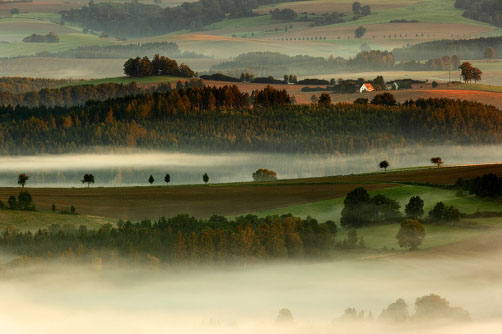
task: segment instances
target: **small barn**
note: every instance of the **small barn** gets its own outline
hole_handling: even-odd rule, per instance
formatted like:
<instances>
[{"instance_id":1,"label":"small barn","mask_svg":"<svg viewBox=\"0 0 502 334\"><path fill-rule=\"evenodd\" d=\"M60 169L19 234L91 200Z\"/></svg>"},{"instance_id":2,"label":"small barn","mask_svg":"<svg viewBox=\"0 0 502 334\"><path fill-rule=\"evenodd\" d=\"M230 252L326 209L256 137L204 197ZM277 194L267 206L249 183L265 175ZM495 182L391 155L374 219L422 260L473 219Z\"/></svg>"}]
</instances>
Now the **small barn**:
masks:
<instances>
[{"instance_id":1,"label":"small barn","mask_svg":"<svg viewBox=\"0 0 502 334\"><path fill-rule=\"evenodd\" d=\"M365 83L361 86L360 91L360 93L367 92L371 92L375 91L375 90L371 83Z\"/></svg>"}]
</instances>

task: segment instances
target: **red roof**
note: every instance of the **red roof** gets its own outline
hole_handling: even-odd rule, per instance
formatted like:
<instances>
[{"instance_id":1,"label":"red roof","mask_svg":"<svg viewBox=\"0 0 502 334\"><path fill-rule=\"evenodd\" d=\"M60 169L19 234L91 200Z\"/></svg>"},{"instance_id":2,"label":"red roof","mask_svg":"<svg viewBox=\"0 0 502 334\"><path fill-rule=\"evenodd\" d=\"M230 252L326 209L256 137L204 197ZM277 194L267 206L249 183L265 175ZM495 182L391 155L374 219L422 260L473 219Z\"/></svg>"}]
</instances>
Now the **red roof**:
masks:
<instances>
[{"instance_id":1,"label":"red roof","mask_svg":"<svg viewBox=\"0 0 502 334\"><path fill-rule=\"evenodd\" d=\"M375 90L371 83L365 83L364 85L368 91L373 91Z\"/></svg>"}]
</instances>

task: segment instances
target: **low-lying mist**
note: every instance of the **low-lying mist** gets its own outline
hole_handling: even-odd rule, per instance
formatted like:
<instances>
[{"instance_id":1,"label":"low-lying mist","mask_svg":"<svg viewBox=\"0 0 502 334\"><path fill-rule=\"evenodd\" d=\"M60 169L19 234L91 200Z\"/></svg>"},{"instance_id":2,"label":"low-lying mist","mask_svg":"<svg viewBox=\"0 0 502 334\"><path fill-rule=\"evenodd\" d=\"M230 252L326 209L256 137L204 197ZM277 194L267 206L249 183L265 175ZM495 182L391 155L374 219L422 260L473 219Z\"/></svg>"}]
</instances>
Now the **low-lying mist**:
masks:
<instances>
[{"instance_id":1,"label":"low-lying mist","mask_svg":"<svg viewBox=\"0 0 502 334\"><path fill-rule=\"evenodd\" d=\"M0 282L0 329L4 333L190 333L345 333L499 333L502 326L502 280L501 254L496 254L484 259L474 258L457 259L417 258L407 256L375 259L342 259L321 263L291 263L259 264L236 267L165 268L161 267L83 267L57 264L3 270ZM408 305L409 314L414 313L415 298L435 293L448 300L451 306L460 306L470 313L472 322L452 322L440 324L427 321L392 324L378 321L381 310L402 297ZM340 317L349 306L374 316L375 320L343 321ZM285 324L276 324L277 313L283 308L290 309L295 320Z\"/></svg>"},{"instance_id":2,"label":"low-lying mist","mask_svg":"<svg viewBox=\"0 0 502 334\"><path fill-rule=\"evenodd\" d=\"M502 161L502 151L499 146L415 146L349 155L334 154L328 155L276 153L202 153L139 151L116 153L47 155L23 156L4 156L0 158L0 186L16 186L17 174L26 173L30 175L29 186L79 186L83 174L92 172L95 176L97 186L121 186L146 185L149 175L154 175L155 184L163 184L164 175L169 172L172 184L196 184L202 182L202 174L209 173L211 183L251 181L253 172L260 168L267 168L276 171L280 179L313 177L376 171L380 160L388 160L392 168L401 168L430 165L430 157L441 156L446 165L490 163Z\"/></svg>"}]
</instances>

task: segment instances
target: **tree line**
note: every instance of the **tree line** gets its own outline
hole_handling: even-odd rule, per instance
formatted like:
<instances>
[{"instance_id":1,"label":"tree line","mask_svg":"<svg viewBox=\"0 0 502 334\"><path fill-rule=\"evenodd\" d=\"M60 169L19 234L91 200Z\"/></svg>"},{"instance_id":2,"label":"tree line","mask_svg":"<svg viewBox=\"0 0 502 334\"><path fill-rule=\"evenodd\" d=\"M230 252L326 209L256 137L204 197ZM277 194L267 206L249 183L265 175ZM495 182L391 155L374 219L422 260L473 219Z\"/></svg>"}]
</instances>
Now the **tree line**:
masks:
<instances>
[{"instance_id":1,"label":"tree line","mask_svg":"<svg viewBox=\"0 0 502 334\"><path fill-rule=\"evenodd\" d=\"M58 87L63 86L69 85L74 82L74 80L68 79L51 79L41 78L19 77L0 77L0 93L7 92L15 94L24 93L31 91L40 90L44 88Z\"/></svg>"},{"instance_id":2,"label":"tree line","mask_svg":"<svg viewBox=\"0 0 502 334\"><path fill-rule=\"evenodd\" d=\"M56 86L59 84L67 84L72 81L51 81L47 82L43 79L36 79L24 85L25 80L21 80L20 84L10 82L5 84L7 88L11 87L21 92L15 93L8 90L0 91L0 105L5 107L10 106L47 107L83 105L89 101L102 101L129 96L134 96L145 93L164 92L169 92L172 88L170 83L162 83L151 88L145 89L141 88L134 81L128 84L106 83L95 85L90 84L80 85L65 86L57 88L43 88L39 90L36 89L47 85L52 86ZM179 82L175 85L179 89L193 87L202 87L204 86L201 80L191 79L183 84ZM2 82L0 80L0 87Z\"/></svg>"},{"instance_id":3,"label":"tree line","mask_svg":"<svg viewBox=\"0 0 502 334\"><path fill-rule=\"evenodd\" d=\"M37 34L33 33L33 34L24 38L23 37L23 42L26 43L58 43L60 39L57 35L52 32L49 33L45 35Z\"/></svg>"},{"instance_id":4,"label":"tree line","mask_svg":"<svg viewBox=\"0 0 502 334\"><path fill-rule=\"evenodd\" d=\"M353 153L376 149L398 147L414 144L426 145L431 144L499 144L502 140L502 113L494 107L474 102L445 99L426 99L410 100L400 105L396 103L391 94L381 96L372 104L332 104L292 105L290 96L283 90L277 90L270 87L249 94L241 92L236 86L226 86L219 88L177 88L163 93L155 92L103 101L91 101L82 106L48 108L44 107L31 108L24 106L0 108L2 123L0 130L0 152L6 154L85 151L94 147L127 147L196 150L200 152L216 150L225 151L255 151L319 153Z\"/></svg>"},{"instance_id":5,"label":"tree line","mask_svg":"<svg viewBox=\"0 0 502 334\"><path fill-rule=\"evenodd\" d=\"M0 250L21 256L51 258L62 258L71 261L91 262L98 255L103 261L113 261L116 256L140 261L173 264L199 264L230 263L279 259L324 258L328 256L335 244L336 226L333 222L320 223L314 219L303 219L289 215L260 218L253 215L249 215L229 220L221 216L214 216L209 219L197 219L184 214L171 218L161 218L156 221L145 220L137 223L119 221L116 227L107 224L96 230L89 230L83 225L77 229L71 225L62 226L54 225L45 230L41 229L34 233L29 231L21 232L14 229L7 229L0 237Z\"/></svg>"}]
</instances>

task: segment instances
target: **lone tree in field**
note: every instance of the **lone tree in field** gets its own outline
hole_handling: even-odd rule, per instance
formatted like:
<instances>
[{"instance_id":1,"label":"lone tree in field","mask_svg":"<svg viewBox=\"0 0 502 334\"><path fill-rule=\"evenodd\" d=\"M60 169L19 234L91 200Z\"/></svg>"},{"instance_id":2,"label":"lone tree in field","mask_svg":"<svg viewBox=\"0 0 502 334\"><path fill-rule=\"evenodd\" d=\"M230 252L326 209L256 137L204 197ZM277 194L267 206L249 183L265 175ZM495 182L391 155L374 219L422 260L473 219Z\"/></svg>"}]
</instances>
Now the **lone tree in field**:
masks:
<instances>
[{"instance_id":1,"label":"lone tree in field","mask_svg":"<svg viewBox=\"0 0 502 334\"><path fill-rule=\"evenodd\" d=\"M331 103L331 98L329 94L327 93L322 93L319 98L318 103L321 106L329 106Z\"/></svg>"},{"instance_id":2,"label":"lone tree in field","mask_svg":"<svg viewBox=\"0 0 502 334\"><path fill-rule=\"evenodd\" d=\"M407 217L413 219L417 219L423 216L424 214L424 201L418 196L415 196L411 197L408 203L405 207L405 212Z\"/></svg>"},{"instance_id":3,"label":"lone tree in field","mask_svg":"<svg viewBox=\"0 0 502 334\"><path fill-rule=\"evenodd\" d=\"M493 48L489 47L485 49L484 55L485 59L487 59L491 62L495 57L495 50Z\"/></svg>"},{"instance_id":4,"label":"lone tree in field","mask_svg":"<svg viewBox=\"0 0 502 334\"><path fill-rule=\"evenodd\" d=\"M432 157L434 158L430 158L432 159L430 160L432 164L436 164L439 169L443 163L442 159L440 158L442 157Z\"/></svg>"},{"instance_id":5,"label":"lone tree in field","mask_svg":"<svg viewBox=\"0 0 502 334\"><path fill-rule=\"evenodd\" d=\"M88 184L88 188L89 188L91 183L95 183L94 175L92 174L86 174L82 177L84 178L80 181L83 183L87 183Z\"/></svg>"},{"instance_id":6,"label":"lone tree in field","mask_svg":"<svg viewBox=\"0 0 502 334\"><path fill-rule=\"evenodd\" d=\"M21 174L19 174L17 183L23 187L23 189L25 185L29 178L29 176L27 174L23 173Z\"/></svg>"},{"instance_id":7,"label":"lone tree in field","mask_svg":"<svg viewBox=\"0 0 502 334\"><path fill-rule=\"evenodd\" d=\"M209 181L209 177L207 173L204 173L203 178L204 183L207 184Z\"/></svg>"},{"instance_id":8,"label":"lone tree in field","mask_svg":"<svg viewBox=\"0 0 502 334\"><path fill-rule=\"evenodd\" d=\"M164 178L164 182L167 184L169 184L171 180L170 175L171 174L166 174Z\"/></svg>"},{"instance_id":9,"label":"lone tree in field","mask_svg":"<svg viewBox=\"0 0 502 334\"><path fill-rule=\"evenodd\" d=\"M353 2L352 4L352 8L353 14L357 15L361 14L362 10L362 7L360 2Z\"/></svg>"},{"instance_id":10,"label":"lone tree in field","mask_svg":"<svg viewBox=\"0 0 502 334\"><path fill-rule=\"evenodd\" d=\"M401 248L408 248L412 250L416 250L425 238L425 230L424 225L416 220L406 219L401 225L400 229L396 237Z\"/></svg>"},{"instance_id":11,"label":"lone tree in field","mask_svg":"<svg viewBox=\"0 0 502 334\"><path fill-rule=\"evenodd\" d=\"M384 169L386 172L386 169L391 165L387 162L389 161L383 160L385 161L381 161L379 164L379 167Z\"/></svg>"},{"instance_id":12,"label":"lone tree in field","mask_svg":"<svg viewBox=\"0 0 502 334\"><path fill-rule=\"evenodd\" d=\"M367 31L366 27L360 26L354 31L355 37L356 38L362 38L365 34Z\"/></svg>"},{"instance_id":13,"label":"lone tree in field","mask_svg":"<svg viewBox=\"0 0 502 334\"><path fill-rule=\"evenodd\" d=\"M153 182L155 181L153 176L151 174L148 179L148 182L151 184L155 183Z\"/></svg>"}]
</instances>

